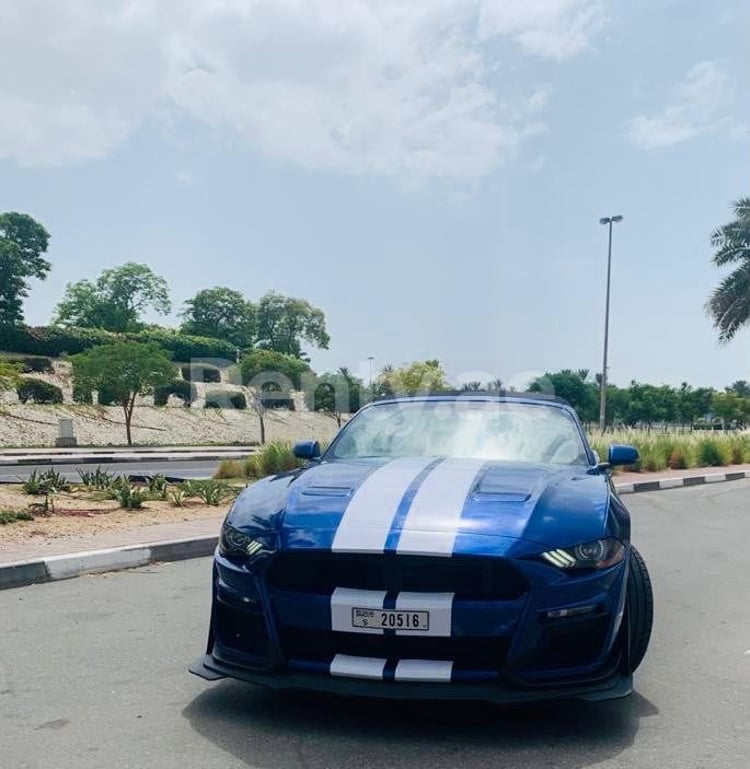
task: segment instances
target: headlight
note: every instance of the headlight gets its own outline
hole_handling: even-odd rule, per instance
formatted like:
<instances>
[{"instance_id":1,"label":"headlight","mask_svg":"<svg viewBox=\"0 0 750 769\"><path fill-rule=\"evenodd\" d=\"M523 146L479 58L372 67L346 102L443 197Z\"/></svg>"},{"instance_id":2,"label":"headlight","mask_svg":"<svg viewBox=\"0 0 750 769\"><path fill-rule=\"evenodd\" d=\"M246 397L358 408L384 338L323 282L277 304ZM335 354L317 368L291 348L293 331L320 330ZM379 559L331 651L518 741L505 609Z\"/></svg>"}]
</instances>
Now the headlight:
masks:
<instances>
[{"instance_id":1,"label":"headlight","mask_svg":"<svg viewBox=\"0 0 750 769\"><path fill-rule=\"evenodd\" d=\"M228 524L224 523L221 530L219 549L222 556L229 557L255 559L261 556L271 554L273 547L267 534L260 534L255 537L246 534Z\"/></svg>"},{"instance_id":2,"label":"headlight","mask_svg":"<svg viewBox=\"0 0 750 769\"><path fill-rule=\"evenodd\" d=\"M585 568L603 569L614 565L622 561L625 553L625 545L620 541L613 538L606 538L585 543L569 548L560 548L542 553L541 557L550 564L565 570Z\"/></svg>"}]
</instances>

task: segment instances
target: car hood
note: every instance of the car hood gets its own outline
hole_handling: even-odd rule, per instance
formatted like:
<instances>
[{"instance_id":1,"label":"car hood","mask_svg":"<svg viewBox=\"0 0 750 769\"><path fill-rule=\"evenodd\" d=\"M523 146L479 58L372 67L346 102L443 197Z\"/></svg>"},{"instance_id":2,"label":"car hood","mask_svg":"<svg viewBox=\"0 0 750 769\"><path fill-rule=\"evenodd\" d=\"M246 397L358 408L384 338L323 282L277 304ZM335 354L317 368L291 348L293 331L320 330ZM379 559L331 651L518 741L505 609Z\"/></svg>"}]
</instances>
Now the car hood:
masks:
<instances>
[{"instance_id":1,"label":"car hood","mask_svg":"<svg viewBox=\"0 0 750 769\"><path fill-rule=\"evenodd\" d=\"M245 531L272 530L277 534L280 549L319 548L350 552L386 552L449 556L455 554L519 554L549 547L564 547L606 536L609 485L605 474L589 472L586 467L567 467L466 459L414 458L391 460L330 461L311 466L302 471L267 479L247 489L238 499L229 515L230 524Z\"/></svg>"}]
</instances>

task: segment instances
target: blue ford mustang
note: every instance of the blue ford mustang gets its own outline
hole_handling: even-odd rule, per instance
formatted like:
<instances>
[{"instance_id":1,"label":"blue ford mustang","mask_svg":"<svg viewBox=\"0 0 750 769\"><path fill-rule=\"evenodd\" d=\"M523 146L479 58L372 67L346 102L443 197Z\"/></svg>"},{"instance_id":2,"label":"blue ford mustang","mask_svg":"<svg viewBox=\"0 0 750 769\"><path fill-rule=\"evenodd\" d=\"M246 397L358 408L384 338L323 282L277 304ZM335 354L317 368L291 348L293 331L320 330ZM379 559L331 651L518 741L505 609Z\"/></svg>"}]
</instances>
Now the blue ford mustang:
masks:
<instances>
[{"instance_id":1,"label":"blue ford mustang","mask_svg":"<svg viewBox=\"0 0 750 769\"><path fill-rule=\"evenodd\" d=\"M513 396L462 395L395 399L373 403L360 410L342 429L322 456L317 442L298 443L294 452L308 461L302 469L270 477L246 489L234 503L223 525L213 567L213 596L207 652L189 669L209 681L228 676L280 689L309 689L376 697L441 698L514 702L565 697L597 700L625 696L632 691L632 675L645 654L651 632L653 600L646 564L630 541L630 517L611 485L608 468L637 461L635 449L612 445L605 463L593 453L573 409L561 401Z\"/></svg>"}]
</instances>

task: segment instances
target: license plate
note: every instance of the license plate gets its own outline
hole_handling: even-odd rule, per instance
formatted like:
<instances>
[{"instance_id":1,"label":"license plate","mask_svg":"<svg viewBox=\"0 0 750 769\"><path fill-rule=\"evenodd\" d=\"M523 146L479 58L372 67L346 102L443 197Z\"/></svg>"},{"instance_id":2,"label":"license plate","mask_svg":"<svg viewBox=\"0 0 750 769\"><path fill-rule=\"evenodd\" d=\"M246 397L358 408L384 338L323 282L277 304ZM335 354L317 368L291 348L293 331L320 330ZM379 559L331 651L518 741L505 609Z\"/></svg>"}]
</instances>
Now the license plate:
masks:
<instances>
[{"instance_id":1,"label":"license plate","mask_svg":"<svg viewBox=\"0 0 750 769\"><path fill-rule=\"evenodd\" d=\"M354 607L352 611L352 626L356 628L379 629L429 631L429 612L423 611L390 610Z\"/></svg>"}]
</instances>

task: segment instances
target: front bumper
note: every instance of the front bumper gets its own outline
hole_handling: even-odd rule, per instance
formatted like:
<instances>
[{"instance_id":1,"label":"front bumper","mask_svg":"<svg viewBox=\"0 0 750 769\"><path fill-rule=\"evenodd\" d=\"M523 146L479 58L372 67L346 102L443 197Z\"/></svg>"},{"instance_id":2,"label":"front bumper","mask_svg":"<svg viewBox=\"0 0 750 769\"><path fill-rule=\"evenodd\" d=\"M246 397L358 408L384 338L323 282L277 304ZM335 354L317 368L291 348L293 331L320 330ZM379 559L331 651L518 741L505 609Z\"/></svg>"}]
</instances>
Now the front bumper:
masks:
<instances>
[{"instance_id":1,"label":"front bumper","mask_svg":"<svg viewBox=\"0 0 750 769\"><path fill-rule=\"evenodd\" d=\"M204 680L214 681L229 677L279 691L314 691L332 695L366 697L381 699L403 699L427 701L484 701L496 704L517 704L558 699L579 699L593 702L625 697L632 693L632 676L618 671L603 680L568 685L521 689L497 683L490 684L453 682L449 684L336 678L294 671L262 673L217 660L213 654L204 654L190 666L189 671Z\"/></svg>"},{"instance_id":2,"label":"front bumper","mask_svg":"<svg viewBox=\"0 0 750 769\"><path fill-rule=\"evenodd\" d=\"M369 636L332 627L331 594L303 591L297 586L270 584L263 570L229 561L216 554L212 615L207 653L192 665L189 671L208 680L230 677L280 690L306 690L381 698L466 700L513 703L565 698L596 700L624 697L632 691L632 677L628 674L627 649L620 641L628 561L601 572L572 578L551 567L534 563L520 564L527 587L522 595L469 600L457 593L452 604L452 626L445 638L415 639L401 635ZM337 655L349 655L347 659L387 657L391 666L395 660L456 660L447 680L394 680L392 673L379 678L333 675L332 660ZM590 615L565 619L550 618L548 613L586 605L597 607Z\"/></svg>"}]
</instances>

